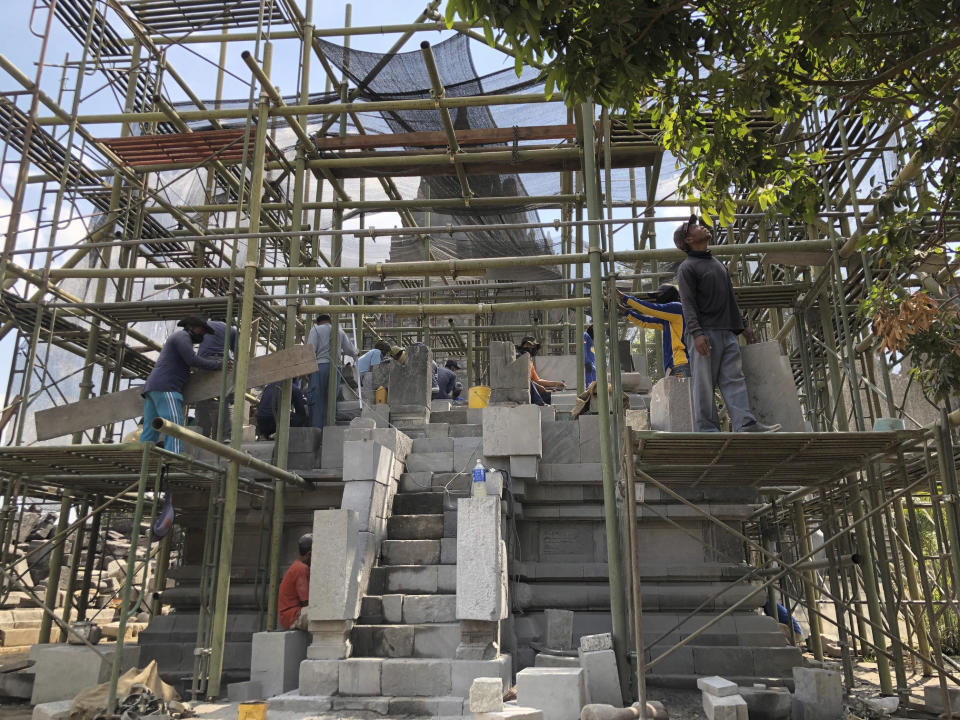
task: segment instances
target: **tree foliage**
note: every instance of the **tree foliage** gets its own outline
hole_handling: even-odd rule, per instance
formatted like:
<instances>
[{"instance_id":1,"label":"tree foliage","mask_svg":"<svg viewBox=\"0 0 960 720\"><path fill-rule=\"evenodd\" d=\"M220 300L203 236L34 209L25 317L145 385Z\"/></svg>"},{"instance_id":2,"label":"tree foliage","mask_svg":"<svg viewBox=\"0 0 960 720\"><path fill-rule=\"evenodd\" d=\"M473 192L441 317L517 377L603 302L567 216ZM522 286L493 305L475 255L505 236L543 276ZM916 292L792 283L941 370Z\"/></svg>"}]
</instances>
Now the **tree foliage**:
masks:
<instances>
[{"instance_id":1,"label":"tree foliage","mask_svg":"<svg viewBox=\"0 0 960 720\"><path fill-rule=\"evenodd\" d=\"M863 309L869 317L899 317L900 304L909 298L897 281L933 255L949 253L949 214L958 210L960 191L956 159L960 153L960 10L955 0L812 0L806 3L765 0L690 2L670 0L447 0L446 17L482 23L488 42L501 41L514 50L518 69L523 63L542 64L547 93L560 92L569 105L589 99L634 119L652 122L664 148L676 157L680 170L680 196L696 201L705 215L724 225L732 221L737 198L746 199L762 210L812 223L822 211L848 206L846 200L825 196L829 176L845 163L897 145L900 168L912 162L919 173L909 181L888 189L897 168L891 168L875 189L874 222L858 243L882 271ZM908 335L899 350L919 360L918 371L960 363L955 344L947 343L936 349L920 341L921 331ZM847 117L861 118L866 135L845 159L837 154L839 128ZM956 374L937 384L935 394L960 391L960 367ZM938 304L938 324L957 320L949 302Z\"/></svg>"}]
</instances>

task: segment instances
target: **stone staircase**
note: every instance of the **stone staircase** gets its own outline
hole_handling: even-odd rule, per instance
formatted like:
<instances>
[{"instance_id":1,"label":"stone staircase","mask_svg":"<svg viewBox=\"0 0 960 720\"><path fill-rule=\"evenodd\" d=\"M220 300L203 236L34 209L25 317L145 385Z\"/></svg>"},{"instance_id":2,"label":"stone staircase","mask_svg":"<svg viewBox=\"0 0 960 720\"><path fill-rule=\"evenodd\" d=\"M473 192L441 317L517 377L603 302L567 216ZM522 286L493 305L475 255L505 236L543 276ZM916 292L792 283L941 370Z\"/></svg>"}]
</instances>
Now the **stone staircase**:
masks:
<instances>
[{"instance_id":1,"label":"stone staircase","mask_svg":"<svg viewBox=\"0 0 960 720\"><path fill-rule=\"evenodd\" d=\"M385 537L360 606L360 615L350 632L351 657L337 662L337 678L316 675L327 665L308 661L301 668L300 691L276 697L269 702L271 711L364 711L387 716L456 717L469 714L465 704L474 677L502 676L506 687L510 685L512 667L509 655L493 660L462 660L456 658L461 639L461 626L456 616L456 588L457 498L466 497L470 486L470 473L482 446L482 426L466 423L466 410L433 413L437 421L418 428L405 428L403 432L414 438L411 452L405 457L406 472L400 476Z\"/></svg>"}]
</instances>

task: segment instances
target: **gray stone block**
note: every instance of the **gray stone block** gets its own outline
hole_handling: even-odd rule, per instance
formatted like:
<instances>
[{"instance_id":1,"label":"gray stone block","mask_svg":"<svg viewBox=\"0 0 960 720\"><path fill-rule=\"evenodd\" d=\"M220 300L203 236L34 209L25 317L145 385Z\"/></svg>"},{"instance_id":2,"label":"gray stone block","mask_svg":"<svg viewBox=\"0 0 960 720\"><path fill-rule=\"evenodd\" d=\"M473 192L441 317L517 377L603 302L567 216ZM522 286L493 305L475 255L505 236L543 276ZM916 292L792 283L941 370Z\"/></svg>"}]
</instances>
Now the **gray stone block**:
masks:
<instances>
[{"instance_id":1,"label":"gray stone block","mask_svg":"<svg viewBox=\"0 0 960 720\"><path fill-rule=\"evenodd\" d=\"M368 418L374 420L376 428L389 428L390 407L387 403L379 404L369 404L366 397L361 412L361 418L366 419Z\"/></svg>"},{"instance_id":2,"label":"gray stone block","mask_svg":"<svg viewBox=\"0 0 960 720\"><path fill-rule=\"evenodd\" d=\"M453 661L448 659L391 659L383 662L381 678L381 694L385 696L406 696L417 697L446 696L450 694L452 686L452 673L451 668Z\"/></svg>"},{"instance_id":3,"label":"gray stone block","mask_svg":"<svg viewBox=\"0 0 960 720\"><path fill-rule=\"evenodd\" d=\"M574 612L560 609L546 609L544 612L546 624L545 642L548 648L556 650L567 650L573 648L573 632Z\"/></svg>"},{"instance_id":4,"label":"gray stone block","mask_svg":"<svg viewBox=\"0 0 960 720\"><path fill-rule=\"evenodd\" d=\"M31 650L30 657L36 661L33 669L35 677L31 699L33 705L71 699L79 692L109 679L116 648L114 644L100 644L95 651L83 645L37 645ZM121 657L121 673L138 665L140 646L127 644L123 647Z\"/></svg>"},{"instance_id":5,"label":"gray stone block","mask_svg":"<svg viewBox=\"0 0 960 720\"><path fill-rule=\"evenodd\" d=\"M474 680L469 691L469 708L471 712L499 712L503 710L503 682L501 677L492 678L481 677Z\"/></svg>"},{"instance_id":6,"label":"gray stone block","mask_svg":"<svg viewBox=\"0 0 960 720\"><path fill-rule=\"evenodd\" d=\"M748 706L742 697L738 694L721 697L702 693L702 704L707 720L748 720Z\"/></svg>"},{"instance_id":7,"label":"gray stone block","mask_svg":"<svg viewBox=\"0 0 960 720\"><path fill-rule=\"evenodd\" d=\"M792 697L789 691L783 687L768 688L755 686L751 688L739 687L739 694L747 704L748 710L748 717L752 720L789 720L791 715Z\"/></svg>"},{"instance_id":8,"label":"gray stone block","mask_svg":"<svg viewBox=\"0 0 960 720\"><path fill-rule=\"evenodd\" d=\"M504 708L501 712L479 713L473 713L473 720L544 720L544 715L542 711L537 709L518 706L514 704L505 704Z\"/></svg>"},{"instance_id":9,"label":"gray stone block","mask_svg":"<svg viewBox=\"0 0 960 720\"><path fill-rule=\"evenodd\" d=\"M600 452L599 415L587 415L579 417L575 422L579 425L579 441L580 447L581 463L598 463L601 461Z\"/></svg>"},{"instance_id":10,"label":"gray stone block","mask_svg":"<svg viewBox=\"0 0 960 720\"><path fill-rule=\"evenodd\" d=\"M424 566L420 567L391 567L387 569L386 584L386 590L390 593L417 594L436 594L438 590L438 566Z\"/></svg>"},{"instance_id":11,"label":"gray stone block","mask_svg":"<svg viewBox=\"0 0 960 720\"><path fill-rule=\"evenodd\" d=\"M66 720L69 718L70 710L73 700L65 700L36 704L32 711L31 720Z\"/></svg>"},{"instance_id":12,"label":"gray stone block","mask_svg":"<svg viewBox=\"0 0 960 720\"><path fill-rule=\"evenodd\" d=\"M651 390L650 407L650 425L653 430L672 432L694 432L694 427L692 409L691 380L687 378L680 378L672 376L667 376L658 381Z\"/></svg>"},{"instance_id":13,"label":"gray stone block","mask_svg":"<svg viewBox=\"0 0 960 720\"><path fill-rule=\"evenodd\" d=\"M483 417L483 455L490 457L518 455L529 455L542 456L541 418L539 410L536 406L529 405L514 407L486 407Z\"/></svg>"},{"instance_id":14,"label":"gray stone block","mask_svg":"<svg viewBox=\"0 0 960 720\"><path fill-rule=\"evenodd\" d=\"M473 469L478 459L483 459L483 441L482 437L458 437L453 439L454 445L454 471L458 472L462 471L467 472Z\"/></svg>"},{"instance_id":15,"label":"gray stone block","mask_svg":"<svg viewBox=\"0 0 960 720\"><path fill-rule=\"evenodd\" d=\"M358 519L357 529L362 531L373 532L379 518L383 518L387 513L386 503L388 496L388 490L386 486L374 480L356 480L351 482L345 482L341 502L341 509L356 512Z\"/></svg>"},{"instance_id":16,"label":"gray stone block","mask_svg":"<svg viewBox=\"0 0 960 720\"><path fill-rule=\"evenodd\" d=\"M580 424L576 421L562 421L558 422L541 422L543 463L567 464L581 462L580 447Z\"/></svg>"},{"instance_id":17,"label":"gray stone block","mask_svg":"<svg viewBox=\"0 0 960 720\"><path fill-rule=\"evenodd\" d=\"M460 641L460 628L458 622L443 624L430 624L418 625L414 627L414 647L412 656L422 658L454 658Z\"/></svg>"},{"instance_id":18,"label":"gray stone block","mask_svg":"<svg viewBox=\"0 0 960 720\"><path fill-rule=\"evenodd\" d=\"M439 565L437 568L437 589L438 593L448 593L452 594L457 592L457 567L452 565Z\"/></svg>"},{"instance_id":19,"label":"gray stone block","mask_svg":"<svg viewBox=\"0 0 960 720\"><path fill-rule=\"evenodd\" d=\"M545 653L538 653L535 658L534 667L550 667L573 668L577 668L581 667L579 657L570 656L552 655Z\"/></svg>"},{"instance_id":20,"label":"gray stone block","mask_svg":"<svg viewBox=\"0 0 960 720\"><path fill-rule=\"evenodd\" d=\"M353 510L337 509L333 510L319 510L314 512L313 539L315 547L323 548L325 552L315 555L312 562L308 614L311 621L356 619L359 602L358 591L360 556L359 538L360 526L358 514Z\"/></svg>"},{"instance_id":21,"label":"gray stone block","mask_svg":"<svg viewBox=\"0 0 960 720\"><path fill-rule=\"evenodd\" d=\"M254 633L252 639L250 670L250 679L261 687L261 697L270 697L290 691L299 686L299 666L306 657L310 636L306 631L291 631Z\"/></svg>"},{"instance_id":22,"label":"gray stone block","mask_svg":"<svg viewBox=\"0 0 960 720\"><path fill-rule=\"evenodd\" d=\"M704 693L719 697L724 697L738 694L739 690L737 684L720 676L709 676L697 678L697 687Z\"/></svg>"},{"instance_id":23,"label":"gray stone block","mask_svg":"<svg viewBox=\"0 0 960 720\"><path fill-rule=\"evenodd\" d=\"M343 464L343 447L344 435L348 428L341 426L328 426L323 429L323 437L321 455L321 467L325 469L335 469L342 468Z\"/></svg>"},{"instance_id":24,"label":"gray stone block","mask_svg":"<svg viewBox=\"0 0 960 720\"><path fill-rule=\"evenodd\" d=\"M613 649L580 652L580 665L584 672L584 681L586 686L587 702L606 704L616 707L621 707L623 701L617 669L616 658Z\"/></svg>"},{"instance_id":25,"label":"gray stone block","mask_svg":"<svg viewBox=\"0 0 960 720\"><path fill-rule=\"evenodd\" d=\"M451 623L456 621L456 595L406 595L403 600L402 617L402 622L409 624L440 623Z\"/></svg>"},{"instance_id":26,"label":"gray stone block","mask_svg":"<svg viewBox=\"0 0 960 720\"><path fill-rule=\"evenodd\" d=\"M344 482L359 480L373 480L385 485L389 484L393 478L394 464L394 454L392 450L373 440L345 440L343 446L343 478Z\"/></svg>"},{"instance_id":27,"label":"gray stone block","mask_svg":"<svg viewBox=\"0 0 960 720\"><path fill-rule=\"evenodd\" d=\"M510 472L512 477L527 478L536 478L539 464L539 459L533 455L526 456L518 455L510 455Z\"/></svg>"},{"instance_id":28,"label":"gray stone block","mask_svg":"<svg viewBox=\"0 0 960 720\"><path fill-rule=\"evenodd\" d=\"M339 687L339 670L340 660L330 659L326 660L304 660L301 664L299 670L299 689L300 695L311 696L327 696L334 695Z\"/></svg>"},{"instance_id":29,"label":"gray stone block","mask_svg":"<svg viewBox=\"0 0 960 720\"><path fill-rule=\"evenodd\" d=\"M946 705L943 692L938 682L928 684L923 687L924 695L924 702L927 712L937 714L942 714L946 712ZM949 697L952 716L956 716L960 715L960 687L947 684L947 692Z\"/></svg>"},{"instance_id":30,"label":"gray stone block","mask_svg":"<svg viewBox=\"0 0 960 720\"><path fill-rule=\"evenodd\" d=\"M781 423L784 432L803 432L805 428L802 412L792 371L787 358L781 354L779 343L774 341L744 345L741 349L742 370L746 381L751 410L759 421L768 424Z\"/></svg>"},{"instance_id":31,"label":"gray stone block","mask_svg":"<svg viewBox=\"0 0 960 720\"><path fill-rule=\"evenodd\" d=\"M549 380L564 382L568 388L576 389L577 385L578 365L576 355L539 355L533 360L539 377Z\"/></svg>"},{"instance_id":32,"label":"gray stone block","mask_svg":"<svg viewBox=\"0 0 960 720\"><path fill-rule=\"evenodd\" d=\"M446 436L434 437L429 437L414 439L412 453L418 453L454 452L454 439Z\"/></svg>"},{"instance_id":33,"label":"gray stone block","mask_svg":"<svg viewBox=\"0 0 960 720\"><path fill-rule=\"evenodd\" d=\"M613 649L612 633L600 633L602 634L586 635L581 636L579 640L579 648L580 652L590 652L602 650Z\"/></svg>"},{"instance_id":34,"label":"gray stone block","mask_svg":"<svg viewBox=\"0 0 960 720\"><path fill-rule=\"evenodd\" d=\"M587 703L582 668L527 668L517 673L517 701L519 706L536 708L542 711L545 718L552 720L579 720L581 707Z\"/></svg>"},{"instance_id":35,"label":"gray stone block","mask_svg":"<svg viewBox=\"0 0 960 720\"><path fill-rule=\"evenodd\" d=\"M498 657L490 660L458 660L452 664L452 695L468 698L470 688L474 679L480 677L500 677L503 683L503 687L507 688L512 685L512 665L511 656L507 654L502 654Z\"/></svg>"},{"instance_id":36,"label":"gray stone block","mask_svg":"<svg viewBox=\"0 0 960 720\"><path fill-rule=\"evenodd\" d=\"M405 463L407 472L454 472L454 452L439 452L437 453L414 453L408 456Z\"/></svg>"},{"instance_id":37,"label":"gray stone block","mask_svg":"<svg viewBox=\"0 0 960 720\"><path fill-rule=\"evenodd\" d=\"M441 550L440 563L446 565L456 565L456 538L448 537L443 537L441 540Z\"/></svg>"},{"instance_id":38,"label":"gray stone block","mask_svg":"<svg viewBox=\"0 0 960 720\"><path fill-rule=\"evenodd\" d=\"M458 619L494 621L505 618L508 611L505 586L505 551L502 547L501 534L500 500L495 497L462 499L458 501L457 520L457 549L458 563L455 568Z\"/></svg>"},{"instance_id":39,"label":"gray stone block","mask_svg":"<svg viewBox=\"0 0 960 720\"><path fill-rule=\"evenodd\" d=\"M259 682L251 680L249 681L230 683L227 688L227 693L228 699L232 702L243 702L251 700L263 699L265 695Z\"/></svg>"},{"instance_id":40,"label":"gray stone block","mask_svg":"<svg viewBox=\"0 0 960 720\"><path fill-rule=\"evenodd\" d=\"M397 410L397 405L419 405L429 407L431 398L432 378L432 355L429 349L422 345L414 345L406 349L406 359L403 365L396 363L390 363L388 393L388 400L393 411Z\"/></svg>"},{"instance_id":41,"label":"gray stone block","mask_svg":"<svg viewBox=\"0 0 960 720\"><path fill-rule=\"evenodd\" d=\"M383 613L384 621L389 624L398 624L404 622L403 617L403 607L405 596L401 594L389 594L381 596L381 601Z\"/></svg>"},{"instance_id":42,"label":"gray stone block","mask_svg":"<svg viewBox=\"0 0 960 720\"><path fill-rule=\"evenodd\" d=\"M382 660L377 658L352 658L340 662L339 669L339 694L350 696L379 696L381 689L381 674Z\"/></svg>"},{"instance_id":43,"label":"gray stone block","mask_svg":"<svg viewBox=\"0 0 960 720\"><path fill-rule=\"evenodd\" d=\"M377 657L384 658L409 657L413 655L414 641L414 627L405 625L358 625L354 627L351 637L354 645L354 654L358 657Z\"/></svg>"},{"instance_id":44,"label":"gray stone block","mask_svg":"<svg viewBox=\"0 0 960 720\"><path fill-rule=\"evenodd\" d=\"M391 540L416 540L439 539L443 536L443 519L442 514L410 515L395 515L390 516L388 523L388 532Z\"/></svg>"},{"instance_id":45,"label":"gray stone block","mask_svg":"<svg viewBox=\"0 0 960 720\"><path fill-rule=\"evenodd\" d=\"M800 711L802 720L837 720L843 716L843 694L842 675L837 671L800 667L795 667L792 672L795 686L794 701L794 716Z\"/></svg>"},{"instance_id":46,"label":"gray stone block","mask_svg":"<svg viewBox=\"0 0 960 720\"><path fill-rule=\"evenodd\" d=\"M440 539L434 540L384 540L381 545L381 564L386 565L434 565L440 562Z\"/></svg>"}]
</instances>

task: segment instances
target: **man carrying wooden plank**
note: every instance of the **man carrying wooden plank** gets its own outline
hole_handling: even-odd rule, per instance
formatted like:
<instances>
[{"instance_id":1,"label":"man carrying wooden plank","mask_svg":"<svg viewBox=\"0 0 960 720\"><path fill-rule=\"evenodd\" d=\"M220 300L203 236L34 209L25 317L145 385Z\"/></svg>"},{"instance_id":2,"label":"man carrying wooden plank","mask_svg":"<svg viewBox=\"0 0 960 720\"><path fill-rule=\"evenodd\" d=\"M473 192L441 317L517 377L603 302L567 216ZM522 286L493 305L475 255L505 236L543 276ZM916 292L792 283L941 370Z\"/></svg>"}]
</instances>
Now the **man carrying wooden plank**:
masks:
<instances>
[{"instance_id":1,"label":"man carrying wooden plank","mask_svg":"<svg viewBox=\"0 0 960 720\"><path fill-rule=\"evenodd\" d=\"M182 391L193 367L209 370L221 370L223 360L199 357L193 347L201 342L207 334L213 334L214 330L204 319L197 316L189 316L177 323L180 329L171 334L164 344L154 367L141 391L144 401L143 430L140 437L141 441L157 442L160 434L151 426L155 417L160 417L182 426L184 422L183 407L184 399ZM164 441L165 449L178 454L183 453L182 440L167 436Z\"/></svg>"}]
</instances>

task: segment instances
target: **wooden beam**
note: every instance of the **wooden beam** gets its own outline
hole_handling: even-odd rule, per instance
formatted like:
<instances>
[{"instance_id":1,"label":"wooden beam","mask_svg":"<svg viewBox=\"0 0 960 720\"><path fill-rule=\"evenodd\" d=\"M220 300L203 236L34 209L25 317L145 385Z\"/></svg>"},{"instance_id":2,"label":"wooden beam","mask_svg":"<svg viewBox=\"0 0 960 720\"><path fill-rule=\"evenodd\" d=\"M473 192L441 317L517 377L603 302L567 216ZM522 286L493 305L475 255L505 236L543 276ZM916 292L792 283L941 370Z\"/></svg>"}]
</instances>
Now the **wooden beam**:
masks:
<instances>
[{"instance_id":1,"label":"wooden beam","mask_svg":"<svg viewBox=\"0 0 960 720\"><path fill-rule=\"evenodd\" d=\"M316 147L321 151L344 150L358 150L391 147L447 147L447 135L441 131L426 131L424 132L398 133L371 135L354 135L343 137L331 137L315 138ZM553 139L574 139L576 135L576 125L548 125L510 128L487 128L455 131L456 137L460 145L479 145L501 143L511 143L515 140L519 141Z\"/></svg>"},{"instance_id":2,"label":"wooden beam","mask_svg":"<svg viewBox=\"0 0 960 720\"><path fill-rule=\"evenodd\" d=\"M123 391L39 411L35 414L37 440L46 440L101 426L143 416L144 403L140 386ZM273 382L309 374L318 370L314 349L307 344L251 359L248 375L247 388L258 387ZM186 404L219 396L221 388L221 373L217 371L196 371L186 383L183 394ZM232 371L227 383L228 388L233 386Z\"/></svg>"}]
</instances>

